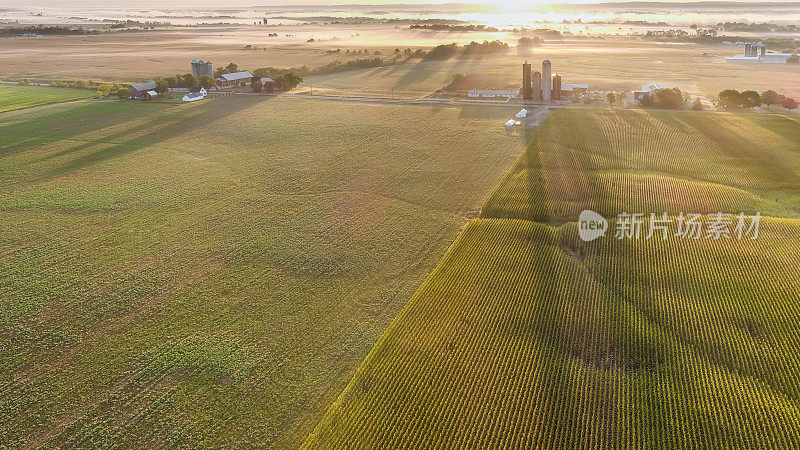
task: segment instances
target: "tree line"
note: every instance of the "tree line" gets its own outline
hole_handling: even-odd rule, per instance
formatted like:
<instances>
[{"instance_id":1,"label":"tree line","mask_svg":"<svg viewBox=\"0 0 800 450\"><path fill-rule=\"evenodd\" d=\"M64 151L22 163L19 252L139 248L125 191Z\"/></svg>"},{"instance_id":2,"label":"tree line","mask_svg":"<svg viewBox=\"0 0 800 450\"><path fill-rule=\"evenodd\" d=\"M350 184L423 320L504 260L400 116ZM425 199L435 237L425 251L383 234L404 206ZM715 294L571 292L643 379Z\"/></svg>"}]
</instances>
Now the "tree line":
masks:
<instances>
[{"instance_id":1,"label":"tree line","mask_svg":"<svg viewBox=\"0 0 800 450\"><path fill-rule=\"evenodd\" d=\"M640 101L642 107L653 107L665 109L684 109L686 98L679 88L664 88L662 89L658 89L650 93L644 93ZM702 106L699 101L695 101L692 109L702 109Z\"/></svg>"},{"instance_id":2,"label":"tree line","mask_svg":"<svg viewBox=\"0 0 800 450\"><path fill-rule=\"evenodd\" d=\"M499 32L500 30L494 27L483 25L459 25L440 23L436 23L434 24L414 24L410 25L409 29L416 29L436 31L468 32Z\"/></svg>"},{"instance_id":3,"label":"tree line","mask_svg":"<svg viewBox=\"0 0 800 450\"><path fill-rule=\"evenodd\" d=\"M360 58L349 60L337 60L324 65L313 68L305 65L291 68L265 67L256 69L252 72L255 77L271 77L278 83L278 78L290 72L302 77L381 67L407 62L409 59L438 60L450 58L458 52L459 46L455 43L438 45L428 50L406 48L402 50L398 48L394 49L394 58L375 57L371 58ZM462 47L463 54L485 54L509 51L509 46L501 41L496 41L470 42ZM215 76L238 71L238 67L232 63L225 67L220 68L215 71Z\"/></svg>"},{"instance_id":4,"label":"tree line","mask_svg":"<svg viewBox=\"0 0 800 450\"><path fill-rule=\"evenodd\" d=\"M459 46L455 43L438 45L428 50L407 48L403 50L395 48L393 60L379 57L371 58L361 58L350 60L337 60L322 66L313 68L305 65L291 68L265 67L255 69L251 72L255 78L270 78L275 81L277 90L290 90L300 84L306 76L321 75L363 69L373 68L396 64L415 58L426 60L438 60L450 58L459 51ZM231 62L227 65L218 67L214 71L214 76L203 75L196 79L191 73L177 74L173 76L155 79L156 86L155 91L161 94L175 88L190 88L198 86L209 90L216 85L215 79L225 74L240 72L237 63ZM467 55L500 53L509 51L509 45L499 40L478 42L473 41L460 48ZM128 97L128 87L114 84L105 84L98 88L98 93L102 96L109 96L116 95L123 99ZM537 37L531 40L535 42L542 40Z\"/></svg>"},{"instance_id":5,"label":"tree line","mask_svg":"<svg viewBox=\"0 0 800 450\"><path fill-rule=\"evenodd\" d=\"M523 37L519 38L517 43L519 48L528 49L535 47L541 47L544 42L543 38L539 36L534 36L532 37Z\"/></svg>"},{"instance_id":6,"label":"tree line","mask_svg":"<svg viewBox=\"0 0 800 450\"><path fill-rule=\"evenodd\" d=\"M491 41L485 40L481 42L472 41L462 47L463 54L468 55L503 53L508 52L510 48L508 44L498 40ZM422 58L426 60L437 60L448 59L453 56L458 52L458 46L455 42L450 44L444 44L436 46L426 53L422 54Z\"/></svg>"},{"instance_id":7,"label":"tree line","mask_svg":"<svg viewBox=\"0 0 800 450\"><path fill-rule=\"evenodd\" d=\"M779 105L790 110L797 108L799 103L793 98L779 94L773 90L767 90L761 94L752 90L748 90L740 92L736 90L727 89L720 92L718 96L720 105L729 108L752 108L764 105L770 106L773 105Z\"/></svg>"},{"instance_id":8,"label":"tree line","mask_svg":"<svg viewBox=\"0 0 800 450\"><path fill-rule=\"evenodd\" d=\"M43 26L8 27L0 29L0 36L17 36L27 34L50 35L75 35L98 34L100 33L95 30L88 30L81 28L76 28L61 26Z\"/></svg>"}]
</instances>

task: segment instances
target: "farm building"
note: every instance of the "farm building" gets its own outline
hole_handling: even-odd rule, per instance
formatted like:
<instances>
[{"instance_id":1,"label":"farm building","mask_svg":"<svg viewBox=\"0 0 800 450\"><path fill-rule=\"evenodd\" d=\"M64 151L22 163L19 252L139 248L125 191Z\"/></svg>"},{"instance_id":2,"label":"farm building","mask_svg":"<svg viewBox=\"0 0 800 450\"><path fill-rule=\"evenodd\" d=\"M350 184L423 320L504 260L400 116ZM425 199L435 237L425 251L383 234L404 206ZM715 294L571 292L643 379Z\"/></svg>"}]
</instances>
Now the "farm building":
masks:
<instances>
[{"instance_id":1,"label":"farm building","mask_svg":"<svg viewBox=\"0 0 800 450\"><path fill-rule=\"evenodd\" d=\"M206 97L196 93L187 93L187 94L183 96L182 101L185 102L192 102L201 100L205 98Z\"/></svg>"},{"instance_id":2,"label":"farm building","mask_svg":"<svg viewBox=\"0 0 800 450\"><path fill-rule=\"evenodd\" d=\"M642 91L633 91L634 101L638 104L641 102L645 95L648 95L657 90L662 89L666 89L667 87L658 83L651 83L642 86Z\"/></svg>"},{"instance_id":3,"label":"farm building","mask_svg":"<svg viewBox=\"0 0 800 450\"><path fill-rule=\"evenodd\" d=\"M145 94L144 99L147 100L153 100L157 98L158 97L158 93L157 92L153 90L148 90L150 91L146 91Z\"/></svg>"},{"instance_id":4,"label":"farm building","mask_svg":"<svg viewBox=\"0 0 800 450\"><path fill-rule=\"evenodd\" d=\"M194 60L190 62L191 72L195 79L199 79L201 76L205 75L213 77L213 63L209 61L198 60Z\"/></svg>"},{"instance_id":5,"label":"farm building","mask_svg":"<svg viewBox=\"0 0 800 450\"><path fill-rule=\"evenodd\" d=\"M747 56L743 55L729 56L725 57L725 63L751 63L774 64L786 64L788 60L793 54L791 53L764 53L756 56Z\"/></svg>"},{"instance_id":6,"label":"farm building","mask_svg":"<svg viewBox=\"0 0 800 450\"><path fill-rule=\"evenodd\" d=\"M276 82L271 78L266 77L260 79L260 82L262 86L262 90L265 92L270 93L274 92L276 89Z\"/></svg>"},{"instance_id":7,"label":"farm building","mask_svg":"<svg viewBox=\"0 0 800 450\"><path fill-rule=\"evenodd\" d=\"M153 80L145 83L135 84L129 87L132 98L141 99L147 99L149 91L155 92L156 84Z\"/></svg>"},{"instance_id":8,"label":"farm building","mask_svg":"<svg viewBox=\"0 0 800 450\"><path fill-rule=\"evenodd\" d=\"M588 84L576 83L563 83L561 87L561 99L569 99L576 95L581 94L585 94L588 90Z\"/></svg>"},{"instance_id":9,"label":"farm building","mask_svg":"<svg viewBox=\"0 0 800 450\"><path fill-rule=\"evenodd\" d=\"M767 53L765 44L762 42L745 42L738 44L744 47L744 54L742 55L729 56L725 58L725 63L755 63L778 64L786 64L793 53Z\"/></svg>"},{"instance_id":10,"label":"farm building","mask_svg":"<svg viewBox=\"0 0 800 450\"><path fill-rule=\"evenodd\" d=\"M480 98L485 97L494 98L498 97L507 98L515 98L519 97L519 91L515 90L506 90L484 89L472 89L468 91L468 97L473 98Z\"/></svg>"},{"instance_id":11,"label":"farm building","mask_svg":"<svg viewBox=\"0 0 800 450\"><path fill-rule=\"evenodd\" d=\"M192 87L189 91L182 99L182 101L187 102L191 102L201 100L205 98L207 94L206 89L201 87Z\"/></svg>"},{"instance_id":12,"label":"farm building","mask_svg":"<svg viewBox=\"0 0 800 450\"><path fill-rule=\"evenodd\" d=\"M191 102L201 100L205 98L207 94L207 90L202 87L192 87L186 95L182 99L182 101L187 102Z\"/></svg>"},{"instance_id":13,"label":"farm building","mask_svg":"<svg viewBox=\"0 0 800 450\"><path fill-rule=\"evenodd\" d=\"M223 89L229 88L236 87L243 84L248 85L253 81L253 75L248 71L243 71L239 72L231 73L227 74L223 74L216 79L218 88Z\"/></svg>"}]
</instances>

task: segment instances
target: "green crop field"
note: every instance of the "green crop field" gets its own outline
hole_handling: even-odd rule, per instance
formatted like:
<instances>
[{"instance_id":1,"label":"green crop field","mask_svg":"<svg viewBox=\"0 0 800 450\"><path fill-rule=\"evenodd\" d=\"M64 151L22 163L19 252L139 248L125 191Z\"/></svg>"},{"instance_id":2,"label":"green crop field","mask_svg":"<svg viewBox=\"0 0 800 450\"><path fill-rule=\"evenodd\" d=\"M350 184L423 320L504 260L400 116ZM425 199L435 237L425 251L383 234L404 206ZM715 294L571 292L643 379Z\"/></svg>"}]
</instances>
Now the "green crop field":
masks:
<instances>
[{"instance_id":1,"label":"green crop field","mask_svg":"<svg viewBox=\"0 0 800 450\"><path fill-rule=\"evenodd\" d=\"M0 85L0 112L29 107L75 100L97 96L95 91L90 90L41 86L32 86Z\"/></svg>"},{"instance_id":2,"label":"green crop field","mask_svg":"<svg viewBox=\"0 0 800 450\"><path fill-rule=\"evenodd\" d=\"M0 113L0 339L0 447L51 447L254 446L297 447L319 422L376 341L416 289L522 151L524 142L501 127L509 111L349 103L281 97L230 96L185 105L109 101L71 102Z\"/></svg>"},{"instance_id":3,"label":"green crop field","mask_svg":"<svg viewBox=\"0 0 800 450\"><path fill-rule=\"evenodd\" d=\"M799 217L800 191L800 121L782 116L630 111L583 111L557 111L548 118L548 125L533 135L529 150L497 188L483 210L483 217L515 218L557 223L576 220L581 210L589 208L611 217L626 210L645 213L666 211L673 214L681 212L710 213L718 211L756 213L784 217Z\"/></svg>"},{"instance_id":4,"label":"green crop field","mask_svg":"<svg viewBox=\"0 0 800 450\"><path fill-rule=\"evenodd\" d=\"M800 319L800 227L795 208L800 171L799 122L784 117L628 111L560 111L552 114L534 135L525 152L484 205L483 217L473 220L381 337L349 384L305 443L306 448L486 448L533 448L557 445L569 448L685 448L701 446L716 448L793 448L800 445L800 336L796 325ZM578 238L577 215L583 208L594 208L610 218L619 212L762 212L758 239L616 239L613 232L589 243Z\"/></svg>"}]
</instances>

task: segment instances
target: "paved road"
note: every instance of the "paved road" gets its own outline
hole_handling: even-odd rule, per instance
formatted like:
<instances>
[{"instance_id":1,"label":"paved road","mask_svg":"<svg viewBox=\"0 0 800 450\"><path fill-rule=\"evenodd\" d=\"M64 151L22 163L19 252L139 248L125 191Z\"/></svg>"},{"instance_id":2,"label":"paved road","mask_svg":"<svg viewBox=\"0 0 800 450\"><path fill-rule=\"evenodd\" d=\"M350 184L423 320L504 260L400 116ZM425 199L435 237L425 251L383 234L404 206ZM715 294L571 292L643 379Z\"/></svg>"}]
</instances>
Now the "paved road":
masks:
<instances>
[{"instance_id":1,"label":"paved road","mask_svg":"<svg viewBox=\"0 0 800 450\"><path fill-rule=\"evenodd\" d=\"M475 101L451 99L421 98L412 99L406 98L391 98L369 97L347 96L336 96L301 94L267 94L243 92L231 92L225 95L263 96L277 96L332 100L337 101L394 104L436 105L441 106L483 106L513 108L530 108L534 109L549 108L601 109L608 109L608 106L600 105L547 105L539 104L525 105L520 103L493 101Z\"/></svg>"},{"instance_id":2,"label":"paved road","mask_svg":"<svg viewBox=\"0 0 800 450\"><path fill-rule=\"evenodd\" d=\"M524 107L520 104L502 102L482 101L478 102L472 101L462 101L450 99L426 98L418 98L414 99L404 98L359 97L355 96L334 96L322 95L300 94L268 94L241 92L232 92L236 95L259 96L274 96L295 97L315 99L323 99L339 101L379 103L400 104L448 105L458 106L471 105L488 106L513 107Z\"/></svg>"}]
</instances>

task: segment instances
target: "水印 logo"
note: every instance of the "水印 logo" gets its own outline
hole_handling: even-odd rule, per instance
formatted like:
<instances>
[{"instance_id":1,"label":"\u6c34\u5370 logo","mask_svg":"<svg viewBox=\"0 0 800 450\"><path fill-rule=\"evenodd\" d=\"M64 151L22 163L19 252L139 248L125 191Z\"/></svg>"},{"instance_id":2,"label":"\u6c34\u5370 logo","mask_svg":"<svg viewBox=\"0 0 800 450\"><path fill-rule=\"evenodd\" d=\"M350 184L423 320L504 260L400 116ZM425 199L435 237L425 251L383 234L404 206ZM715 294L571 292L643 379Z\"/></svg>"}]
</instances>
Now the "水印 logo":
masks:
<instances>
[{"instance_id":1,"label":"\u6c34\u5370 logo","mask_svg":"<svg viewBox=\"0 0 800 450\"><path fill-rule=\"evenodd\" d=\"M584 210L579 214L578 225L578 231L581 239L588 242L604 236L609 227L607 220L599 214L591 210Z\"/></svg>"}]
</instances>

